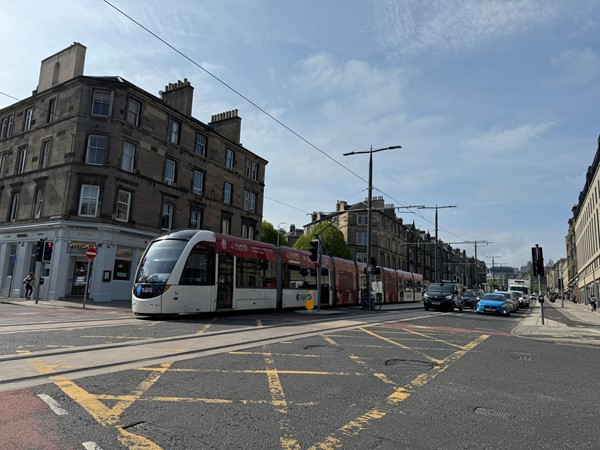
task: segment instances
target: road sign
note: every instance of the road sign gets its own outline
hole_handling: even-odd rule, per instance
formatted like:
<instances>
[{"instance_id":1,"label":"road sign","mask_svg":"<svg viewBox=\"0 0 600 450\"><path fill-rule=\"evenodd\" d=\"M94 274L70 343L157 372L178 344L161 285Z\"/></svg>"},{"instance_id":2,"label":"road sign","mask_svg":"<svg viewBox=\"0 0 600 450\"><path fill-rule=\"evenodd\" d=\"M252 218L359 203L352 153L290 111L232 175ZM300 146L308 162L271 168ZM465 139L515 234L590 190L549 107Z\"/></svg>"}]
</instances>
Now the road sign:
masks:
<instances>
[{"instance_id":1,"label":"road sign","mask_svg":"<svg viewBox=\"0 0 600 450\"><path fill-rule=\"evenodd\" d=\"M86 250L86 257L91 260L95 258L97 254L97 250L95 247L91 247Z\"/></svg>"},{"instance_id":2,"label":"road sign","mask_svg":"<svg viewBox=\"0 0 600 450\"><path fill-rule=\"evenodd\" d=\"M314 308L314 303L313 292L311 291L309 291L306 297L305 305L306 309L311 310Z\"/></svg>"}]
</instances>

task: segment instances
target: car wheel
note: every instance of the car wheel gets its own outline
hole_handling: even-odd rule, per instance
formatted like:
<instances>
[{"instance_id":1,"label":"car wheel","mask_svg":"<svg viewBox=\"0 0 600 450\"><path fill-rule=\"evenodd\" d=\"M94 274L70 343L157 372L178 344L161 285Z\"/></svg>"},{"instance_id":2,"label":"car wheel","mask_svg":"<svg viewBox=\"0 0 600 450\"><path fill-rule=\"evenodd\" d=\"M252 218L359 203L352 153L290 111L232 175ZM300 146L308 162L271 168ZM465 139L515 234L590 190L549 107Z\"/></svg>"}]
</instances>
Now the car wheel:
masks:
<instances>
[{"instance_id":1,"label":"car wheel","mask_svg":"<svg viewBox=\"0 0 600 450\"><path fill-rule=\"evenodd\" d=\"M430 308L428 306L424 306L425 311L429 311Z\"/></svg>"}]
</instances>

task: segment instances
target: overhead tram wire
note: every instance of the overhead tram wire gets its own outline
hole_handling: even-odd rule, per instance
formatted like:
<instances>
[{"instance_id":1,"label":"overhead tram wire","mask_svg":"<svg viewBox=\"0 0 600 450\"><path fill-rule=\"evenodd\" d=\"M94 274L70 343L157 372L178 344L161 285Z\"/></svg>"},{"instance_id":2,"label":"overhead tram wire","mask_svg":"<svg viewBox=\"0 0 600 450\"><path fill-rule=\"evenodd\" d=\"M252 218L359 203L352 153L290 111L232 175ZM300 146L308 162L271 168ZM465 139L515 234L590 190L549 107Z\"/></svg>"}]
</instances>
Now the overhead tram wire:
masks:
<instances>
[{"instance_id":1,"label":"overhead tram wire","mask_svg":"<svg viewBox=\"0 0 600 450\"><path fill-rule=\"evenodd\" d=\"M101 0L134 23L168 47L184 58L237 95L291 133L316 150L326 157L340 166L353 175L365 182L366 180L343 164L338 161L323 150L304 137L243 94L202 66L194 60L139 22L112 4L107 0Z\"/></svg>"},{"instance_id":2,"label":"overhead tram wire","mask_svg":"<svg viewBox=\"0 0 600 450\"><path fill-rule=\"evenodd\" d=\"M107 0L101 0L106 4L138 26L159 41L178 54L244 100L261 112L295 136L344 169L359 179L368 184L367 180L331 156L313 143L267 111L249 98L202 66L189 56L171 44L144 25L117 7ZM459 239L464 240L463 238L440 227L439 229L448 233ZM402 204L389 195L382 191L381 192L395 202ZM433 223L420 214L415 212L421 218L431 223Z\"/></svg>"}]
</instances>

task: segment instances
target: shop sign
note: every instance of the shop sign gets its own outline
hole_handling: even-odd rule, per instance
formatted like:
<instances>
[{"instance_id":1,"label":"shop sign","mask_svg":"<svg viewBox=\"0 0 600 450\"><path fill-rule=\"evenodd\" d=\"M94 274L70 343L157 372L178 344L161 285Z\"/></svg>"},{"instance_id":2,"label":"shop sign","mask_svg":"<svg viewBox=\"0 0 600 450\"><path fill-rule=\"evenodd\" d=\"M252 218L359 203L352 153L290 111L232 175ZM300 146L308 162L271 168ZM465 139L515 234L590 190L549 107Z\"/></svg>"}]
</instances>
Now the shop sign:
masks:
<instances>
[{"instance_id":1,"label":"shop sign","mask_svg":"<svg viewBox=\"0 0 600 450\"><path fill-rule=\"evenodd\" d=\"M68 244L67 253L69 253L80 254L85 255L88 248L91 248L96 246L96 242L81 242L69 241Z\"/></svg>"}]
</instances>

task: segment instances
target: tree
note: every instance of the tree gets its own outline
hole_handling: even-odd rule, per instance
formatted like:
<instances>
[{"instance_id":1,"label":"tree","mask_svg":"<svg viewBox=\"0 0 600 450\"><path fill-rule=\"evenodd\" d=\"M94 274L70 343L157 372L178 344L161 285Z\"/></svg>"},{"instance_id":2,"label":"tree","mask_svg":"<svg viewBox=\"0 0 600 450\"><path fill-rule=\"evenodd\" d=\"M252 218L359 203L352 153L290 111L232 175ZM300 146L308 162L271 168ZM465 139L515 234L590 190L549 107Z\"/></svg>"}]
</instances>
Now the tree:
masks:
<instances>
[{"instance_id":1,"label":"tree","mask_svg":"<svg viewBox=\"0 0 600 450\"><path fill-rule=\"evenodd\" d=\"M306 250L310 250L310 241L316 238L317 234L320 237L324 248L323 253L329 255L347 259L353 259L353 255L345 241L342 232L334 226L328 222L324 222L315 226L309 235L301 235L294 245L294 248Z\"/></svg>"},{"instance_id":2,"label":"tree","mask_svg":"<svg viewBox=\"0 0 600 450\"><path fill-rule=\"evenodd\" d=\"M279 233L279 245L288 246L289 244L285 236L279 230L275 230L274 226L270 222L264 221L262 223L262 236L261 241L263 242L270 243L277 246L278 238Z\"/></svg>"}]
</instances>

